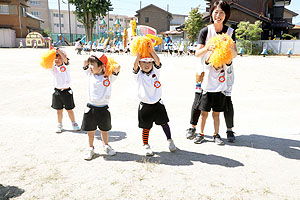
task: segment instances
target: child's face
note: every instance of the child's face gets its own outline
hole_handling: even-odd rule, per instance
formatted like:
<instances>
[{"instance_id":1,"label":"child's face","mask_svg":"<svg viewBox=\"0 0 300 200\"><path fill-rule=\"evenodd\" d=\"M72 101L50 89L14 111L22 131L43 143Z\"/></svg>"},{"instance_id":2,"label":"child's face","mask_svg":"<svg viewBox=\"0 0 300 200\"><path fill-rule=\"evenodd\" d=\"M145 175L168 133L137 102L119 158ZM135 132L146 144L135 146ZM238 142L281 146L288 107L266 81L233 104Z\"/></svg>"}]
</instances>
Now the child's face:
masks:
<instances>
[{"instance_id":1,"label":"child's face","mask_svg":"<svg viewBox=\"0 0 300 200\"><path fill-rule=\"evenodd\" d=\"M58 54L56 54L55 60L55 64L58 66L63 64L63 60L61 56Z\"/></svg>"},{"instance_id":2,"label":"child's face","mask_svg":"<svg viewBox=\"0 0 300 200\"><path fill-rule=\"evenodd\" d=\"M99 74L103 71L104 65L98 66L99 65L95 62L91 62L93 63L89 63L90 71L91 69L92 74Z\"/></svg>"},{"instance_id":3,"label":"child's face","mask_svg":"<svg viewBox=\"0 0 300 200\"><path fill-rule=\"evenodd\" d=\"M139 63L142 70L143 71L147 73L152 70L153 64L154 63L150 62L140 61Z\"/></svg>"}]
</instances>

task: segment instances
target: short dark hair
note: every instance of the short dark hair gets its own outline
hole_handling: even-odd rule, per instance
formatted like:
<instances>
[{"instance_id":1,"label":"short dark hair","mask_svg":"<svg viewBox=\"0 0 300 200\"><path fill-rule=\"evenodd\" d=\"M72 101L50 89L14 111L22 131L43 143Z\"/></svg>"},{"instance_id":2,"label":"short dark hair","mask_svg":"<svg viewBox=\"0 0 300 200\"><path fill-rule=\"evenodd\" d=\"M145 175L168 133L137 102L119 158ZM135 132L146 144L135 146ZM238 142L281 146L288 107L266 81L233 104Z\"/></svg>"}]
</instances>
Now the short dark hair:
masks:
<instances>
[{"instance_id":1,"label":"short dark hair","mask_svg":"<svg viewBox=\"0 0 300 200\"><path fill-rule=\"evenodd\" d=\"M95 56L93 55L89 57L87 61L89 62L87 63L97 63L98 67L102 66L104 64Z\"/></svg>"},{"instance_id":2,"label":"short dark hair","mask_svg":"<svg viewBox=\"0 0 300 200\"><path fill-rule=\"evenodd\" d=\"M211 8L210 13L210 20L213 24L213 19L212 14L216 7L220 6L220 7L225 13L225 18L223 22L223 24L226 24L228 20L230 17L231 12L230 10L230 6L226 1L220 0L221 1L216 1Z\"/></svg>"}]
</instances>

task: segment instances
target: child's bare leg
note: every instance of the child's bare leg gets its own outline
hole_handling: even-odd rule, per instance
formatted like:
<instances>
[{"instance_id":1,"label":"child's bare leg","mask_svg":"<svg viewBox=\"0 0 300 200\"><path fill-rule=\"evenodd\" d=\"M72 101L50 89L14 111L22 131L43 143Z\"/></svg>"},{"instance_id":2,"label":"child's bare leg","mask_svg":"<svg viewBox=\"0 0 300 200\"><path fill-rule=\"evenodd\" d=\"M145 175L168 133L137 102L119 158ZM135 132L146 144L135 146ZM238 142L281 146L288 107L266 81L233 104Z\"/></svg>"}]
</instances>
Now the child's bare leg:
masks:
<instances>
[{"instance_id":1,"label":"child's bare leg","mask_svg":"<svg viewBox=\"0 0 300 200\"><path fill-rule=\"evenodd\" d=\"M92 148L94 147L93 143L94 141L94 137L95 131L88 131L88 137L89 147L93 147Z\"/></svg>"},{"instance_id":2,"label":"child's bare leg","mask_svg":"<svg viewBox=\"0 0 300 200\"><path fill-rule=\"evenodd\" d=\"M75 118L73 110L67 110L69 117L71 121L71 122L75 122Z\"/></svg>"},{"instance_id":3,"label":"child's bare leg","mask_svg":"<svg viewBox=\"0 0 300 200\"><path fill-rule=\"evenodd\" d=\"M200 124L200 132L203 133L204 133L204 130L206 122L208 116L208 112L204 111L201 111Z\"/></svg>"},{"instance_id":4,"label":"child's bare leg","mask_svg":"<svg viewBox=\"0 0 300 200\"><path fill-rule=\"evenodd\" d=\"M109 132L100 130L101 134L102 140L103 145L108 145L108 133Z\"/></svg>"},{"instance_id":5,"label":"child's bare leg","mask_svg":"<svg viewBox=\"0 0 300 200\"><path fill-rule=\"evenodd\" d=\"M63 109L59 109L61 110L57 110L57 115L58 123L62 124L63 114Z\"/></svg>"},{"instance_id":6,"label":"child's bare leg","mask_svg":"<svg viewBox=\"0 0 300 200\"><path fill-rule=\"evenodd\" d=\"M214 125L215 133L214 132L215 135L219 133L219 127L220 123L219 116L220 112L213 112L212 115L214 121Z\"/></svg>"}]
</instances>

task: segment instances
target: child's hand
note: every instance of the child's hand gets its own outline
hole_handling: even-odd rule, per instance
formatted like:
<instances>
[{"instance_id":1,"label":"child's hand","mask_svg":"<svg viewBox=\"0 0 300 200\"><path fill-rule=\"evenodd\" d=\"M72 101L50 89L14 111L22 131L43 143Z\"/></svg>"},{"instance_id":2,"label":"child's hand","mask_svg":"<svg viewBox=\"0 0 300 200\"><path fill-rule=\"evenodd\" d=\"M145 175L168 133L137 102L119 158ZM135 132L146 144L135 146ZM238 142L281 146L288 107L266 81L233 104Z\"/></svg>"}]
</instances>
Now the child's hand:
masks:
<instances>
[{"instance_id":1,"label":"child's hand","mask_svg":"<svg viewBox=\"0 0 300 200\"><path fill-rule=\"evenodd\" d=\"M114 68L113 72L117 73L116 74L120 72L120 65L118 65L118 66Z\"/></svg>"},{"instance_id":2,"label":"child's hand","mask_svg":"<svg viewBox=\"0 0 300 200\"><path fill-rule=\"evenodd\" d=\"M211 44L209 45L205 48L209 51L214 51L216 47L215 48L215 44Z\"/></svg>"}]
</instances>

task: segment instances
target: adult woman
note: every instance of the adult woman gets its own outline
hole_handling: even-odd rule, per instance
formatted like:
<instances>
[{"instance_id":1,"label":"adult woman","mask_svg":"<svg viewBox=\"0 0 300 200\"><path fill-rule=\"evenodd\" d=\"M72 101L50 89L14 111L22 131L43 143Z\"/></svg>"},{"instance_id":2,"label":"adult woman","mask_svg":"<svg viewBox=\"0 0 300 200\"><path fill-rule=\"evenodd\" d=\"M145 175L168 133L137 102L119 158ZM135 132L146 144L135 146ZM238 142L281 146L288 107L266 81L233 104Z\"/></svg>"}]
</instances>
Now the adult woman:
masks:
<instances>
[{"instance_id":1,"label":"adult woman","mask_svg":"<svg viewBox=\"0 0 300 200\"><path fill-rule=\"evenodd\" d=\"M215 131L213 136L215 143L220 145L224 144L219 134L219 113L224 111L232 113L224 116L231 118L232 124L226 123L233 128L233 109L230 96L231 96L231 86L233 82L227 79L233 79L232 63L226 65L221 68L217 69L207 63L209 57L215 48L214 44L207 45L210 39L218 34L226 33L235 41L235 35L233 29L225 25L230 16L230 5L224 1L218 1L213 4L210 12L211 24L201 30L199 36L197 49L195 53L196 57L202 57L203 65L202 76L197 76L197 82L202 82L202 94L198 96L198 100L194 100L200 103L194 103L193 107L195 111L195 115L197 115L197 109L201 110L200 127L200 134L197 134L194 140L195 143L202 143L204 140L204 129L208 113L212 108L213 112L214 127ZM230 134L227 133L227 137L230 142L234 142L234 136L232 130ZM237 51L235 44L231 49L233 57L236 57ZM229 99L224 95L229 93ZM230 112L227 108L228 107L232 108ZM225 82L222 77L225 77ZM229 89L228 93L225 91ZM229 70L232 73L228 73ZM231 84L228 88L229 83ZM203 81L201 80L203 76ZM228 105L231 104L231 107Z\"/></svg>"}]
</instances>

